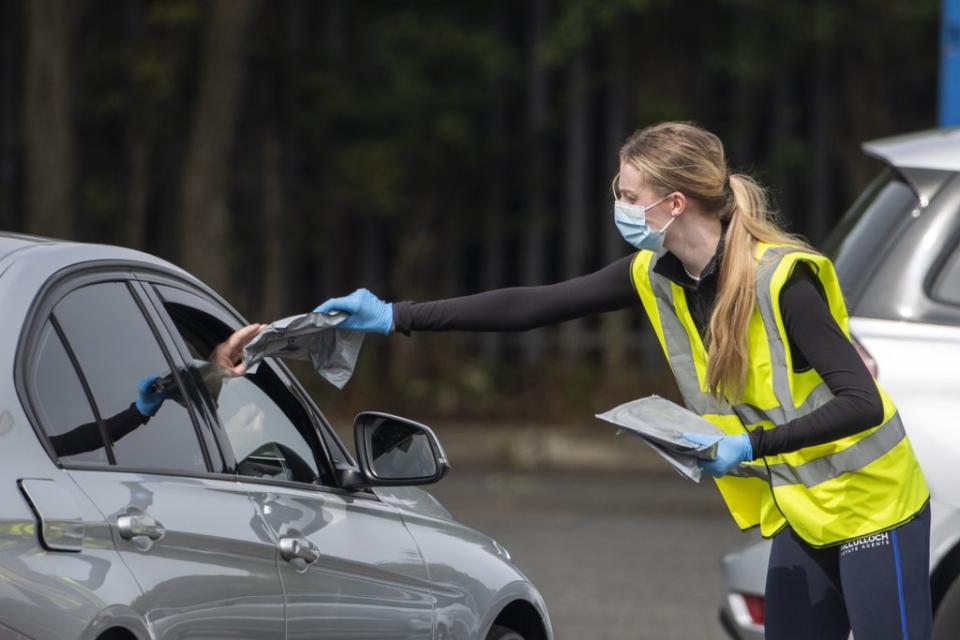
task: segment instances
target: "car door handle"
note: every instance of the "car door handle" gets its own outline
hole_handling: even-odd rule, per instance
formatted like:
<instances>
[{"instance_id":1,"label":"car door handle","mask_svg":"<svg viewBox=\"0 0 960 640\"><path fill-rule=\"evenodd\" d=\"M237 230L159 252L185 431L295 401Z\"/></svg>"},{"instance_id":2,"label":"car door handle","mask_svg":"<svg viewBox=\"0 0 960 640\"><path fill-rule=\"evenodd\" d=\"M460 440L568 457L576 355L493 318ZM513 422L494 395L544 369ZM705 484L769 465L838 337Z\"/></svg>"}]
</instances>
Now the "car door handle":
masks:
<instances>
[{"instance_id":1,"label":"car door handle","mask_svg":"<svg viewBox=\"0 0 960 640\"><path fill-rule=\"evenodd\" d=\"M300 536L293 537L281 537L279 543L280 554L283 559L287 561L301 560L308 564L312 564L318 560L320 556L319 549L310 541Z\"/></svg>"},{"instance_id":2,"label":"car door handle","mask_svg":"<svg viewBox=\"0 0 960 640\"><path fill-rule=\"evenodd\" d=\"M124 539L129 540L133 540L136 538L146 537L153 541L161 540L165 533L165 529L161 523L149 515L144 514L142 515L125 515L118 518L117 525L120 536Z\"/></svg>"}]
</instances>

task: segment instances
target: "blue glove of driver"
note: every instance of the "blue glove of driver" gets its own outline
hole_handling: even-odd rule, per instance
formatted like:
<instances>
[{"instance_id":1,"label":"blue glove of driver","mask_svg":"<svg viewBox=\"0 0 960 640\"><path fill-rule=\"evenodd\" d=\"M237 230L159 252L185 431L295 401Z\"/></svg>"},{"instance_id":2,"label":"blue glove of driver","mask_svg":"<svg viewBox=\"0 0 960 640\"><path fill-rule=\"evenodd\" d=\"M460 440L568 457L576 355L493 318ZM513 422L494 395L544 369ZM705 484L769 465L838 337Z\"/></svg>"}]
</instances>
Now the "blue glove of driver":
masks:
<instances>
[{"instance_id":1,"label":"blue glove of driver","mask_svg":"<svg viewBox=\"0 0 960 640\"><path fill-rule=\"evenodd\" d=\"M155 391L153 385L161 377L155 376L149 376L139 381L137 385L138 392L138 396L135 402L137 410L145 417L151 417L155 415L165 400L165 393Z\"/></svg>"},{"instance_id":2,"label":"blue glove of driver","mask_svg":"<svg viewBox=\"0 0 960 640\"><path fill-rule=\"evenodd\" d=\"M336 327L341 328L367 332L377 332L386 335L390 334L393 329L393 315L392 304L383 301L366 289L359 289L345 297L329 299L314 309L314 312L345 312L350 316Z\"/></svg>"},{"instance_id":3,"label":"blue glove of driver","mask_svg":"<svg viewBox=\"0 0 960 640\"><path fill-rule=\"evenodd\" d=\"M729 471L742 462L753 460L753 451L748 434L719 436L690 433L684 433L683 437L687 440L698 445L708 446L718 441L715 460L698 460L699 467L705 472L712 476L719 477L726 475Z\"/></svg>"}]
</instances>

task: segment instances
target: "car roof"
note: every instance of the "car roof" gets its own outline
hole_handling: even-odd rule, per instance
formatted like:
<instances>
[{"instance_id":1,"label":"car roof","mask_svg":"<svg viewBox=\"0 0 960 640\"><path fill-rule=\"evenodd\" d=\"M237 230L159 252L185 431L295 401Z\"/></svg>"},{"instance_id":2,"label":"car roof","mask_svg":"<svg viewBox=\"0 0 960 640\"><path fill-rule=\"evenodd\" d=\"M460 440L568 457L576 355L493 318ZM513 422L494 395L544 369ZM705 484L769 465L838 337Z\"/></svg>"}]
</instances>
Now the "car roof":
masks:
<instances>
[{"instance_id":1,"label":"car roof","mask_svg":"<svg viewBox=\"0 0 960 640\"><path fill-rule=\"evenodd\" d=\"M196 278L179 267L156 256L136 250L113 245L84 243L3 231L0 231L0 260L7 266L13 263L29 264L31 268L51 273L72 263L79 263L99 261L110 261L123 262L132 266L151 267L174 273L191 281L199 283Z\"/></svg>"},{"instance_id":2,"label":"car roof","mask_svg":"<svg viewBox=\"0 0 960 640\"><path fill-rule=\"evenodd\" d=\"M874 140L865 143L861 146L866 154L886 162L898 168L941 170L960 172L960 126L951 128L933 129Z\"/></svg>"},{"instance_id":3,"label":"car roof","mask_svg":"<svg viewBox=\"0 0 960 640\"><path fill-rule=\"evenodd\" d=\"M5 305L4 311L9 311L12 304L32 304L39 292L61 274L66 275L80 271L95 269L106 269L144 273L150 272L188 284L212 297L239 318L243 317L214 290L188 272L174 264L153 255L133 249L112 245L85 243L39 237L0 231L0 299ZM3 315L0 319L16 319L19 315L14 311Z\"/></svg>"},{"instance_id":4,"label":"car roof","mask_svg":"<svg viewBox=\"0 0 960 640\"><path fill-rule=\"evenodd\" d=\"M0 231L0 259L21 249L39 244L53 242L53 240L37 236Z\"/></svg>"}]
</instances>

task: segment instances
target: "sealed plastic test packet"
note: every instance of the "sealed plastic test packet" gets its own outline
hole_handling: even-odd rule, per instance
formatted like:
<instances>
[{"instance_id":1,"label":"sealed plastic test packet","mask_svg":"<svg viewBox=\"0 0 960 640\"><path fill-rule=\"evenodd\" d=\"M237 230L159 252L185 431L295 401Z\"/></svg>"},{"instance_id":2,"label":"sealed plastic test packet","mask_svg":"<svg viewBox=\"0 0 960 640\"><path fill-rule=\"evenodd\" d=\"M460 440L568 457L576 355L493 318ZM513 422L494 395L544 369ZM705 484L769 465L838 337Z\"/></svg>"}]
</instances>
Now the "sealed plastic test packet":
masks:
<instances>
[{"instance_id":1,"label":"sealed plastic test packet","mask_svg":"<svg viewBox=\"0 0 960 640\"><path fill-rule=\"evenodd\" d=\"M312 312L288 317L271 323L244 348L243 361L248 370L254 372L257 364L266 356L309 361L321 376L335 386L342 389L352 375L365 336L362 332L335 328L347 318L347 314Z\"/></svg>"},{"instance_id":2,"label":"sealed plastic test packet","mask_svg":"<svg viewBox=\"0 0 960 640\"><path fill-rule=\"evenodd\" d=\"M720 437L724 433L711 423L685 408L659 396L653 395L620 405L595 417L617 426L619 434L626 431L638 436L685 477L699 483L701 471L697 463L698 459L714 459L716 455L716 442L709 445L698 445L683 438L683 433L695 433Z\"/></svg>"}]
</instances>

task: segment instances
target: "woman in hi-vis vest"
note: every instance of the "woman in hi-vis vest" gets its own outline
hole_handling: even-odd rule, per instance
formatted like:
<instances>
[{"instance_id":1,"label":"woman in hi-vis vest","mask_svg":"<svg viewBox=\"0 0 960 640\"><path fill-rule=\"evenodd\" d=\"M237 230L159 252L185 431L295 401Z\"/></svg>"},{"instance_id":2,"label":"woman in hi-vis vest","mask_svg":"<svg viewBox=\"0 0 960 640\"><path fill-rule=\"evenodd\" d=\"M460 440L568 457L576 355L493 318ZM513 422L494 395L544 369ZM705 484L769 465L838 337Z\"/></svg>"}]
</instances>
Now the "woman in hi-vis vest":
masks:
<instances>
[{"instance_id":1,"label":"woman in hi-vis vest","mask_svg":"<svg viewBox=\"0 0 960 640\"><path fill-rule=\"evenodd\" d=\"M928 576L929 512L927 487L893 402L871 376L849 338L847 312L833 264L800 239L778 228L764 190L747 175L729 173L722 144L715 135L688 123L664 123L634 132L619 152L619 173L614 182L614 221L625 239L639 251L594 273L548 286L509 288L440 301L385 303L365 289L322 303L316 311L343 311L351 315L340 327L383 333L444 330L517 331L642 304L662 347L687 407L719 427L726 435L719 440L717 459L700 465L713 477L736 523L743 529L756 527L773 542L766 583L766 638L846 639L851 629L857 639L929 638L932 618Z\"/></svg>"}]
</instances>

